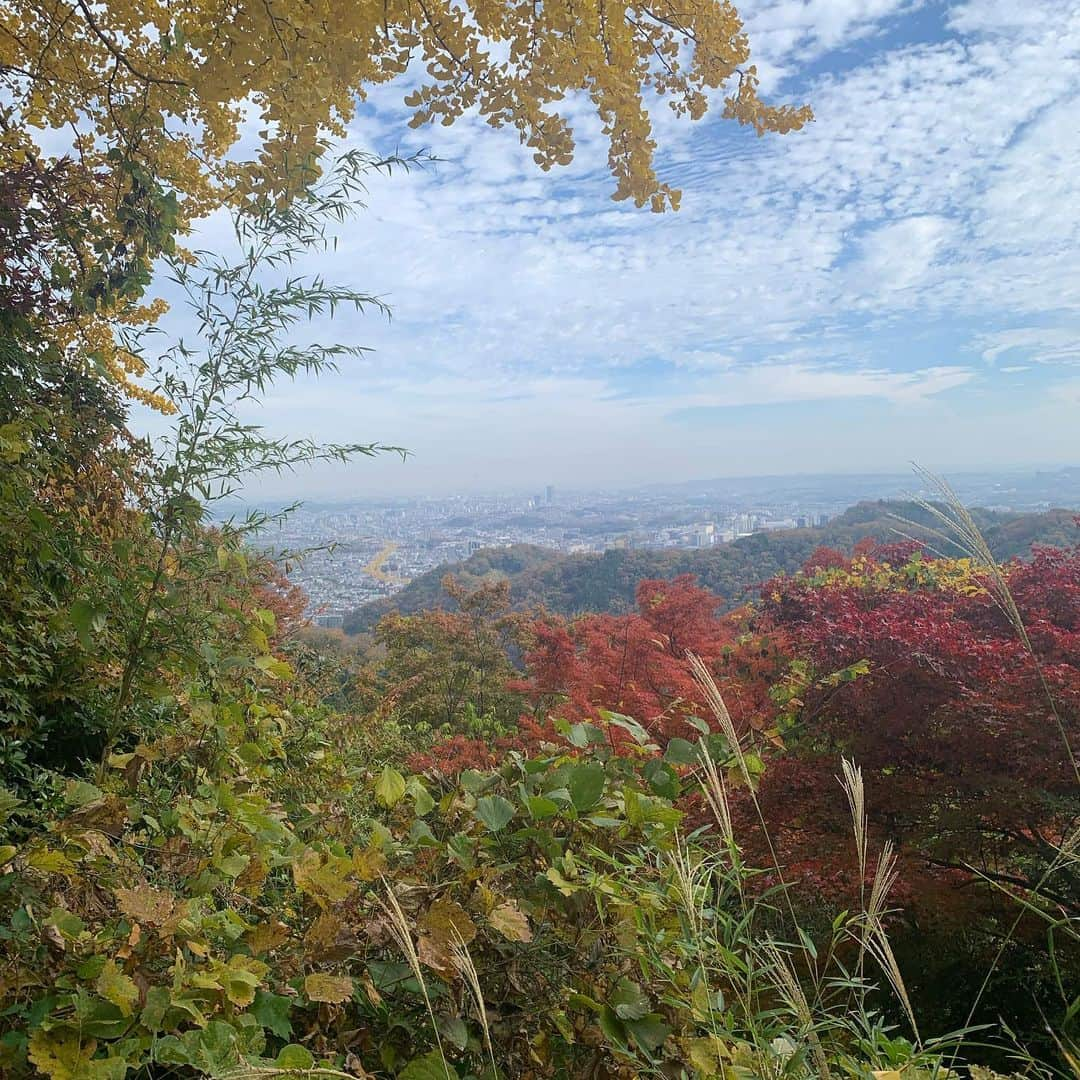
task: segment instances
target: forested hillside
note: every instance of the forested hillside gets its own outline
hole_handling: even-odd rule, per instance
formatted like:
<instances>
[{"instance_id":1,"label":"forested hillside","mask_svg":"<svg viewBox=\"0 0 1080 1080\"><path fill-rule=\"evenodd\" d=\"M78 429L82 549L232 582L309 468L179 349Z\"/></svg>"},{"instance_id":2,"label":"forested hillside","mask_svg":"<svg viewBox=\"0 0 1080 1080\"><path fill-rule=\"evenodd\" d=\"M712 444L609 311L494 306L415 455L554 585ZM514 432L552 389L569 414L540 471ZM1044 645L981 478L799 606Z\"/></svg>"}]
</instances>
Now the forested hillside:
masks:
<instances>
[{"instance_id":1,"label":"forested hillside","mask_svg":"<svg viewBox=\"0 0 1080 1080\"><path fill-rule=\"evenodd\" d=\"M448 572L469 587L492 577L508 579L512 606L520 611L540 606L564 616L587 611L624 611L633 607L636 587L641 580L694 574L705 587L733 606L753 596L761 582L779 573L792 574L819 545L849 551L861 539L870 538L884 542L899 539L901 533L930 540L930 532L910 523L931 524L928 512L914 502L862 502L823 526L755 533L725 545L705 550L612 549L603 553L567 555L542 547L522 544L479 551L464 561L443 565L420 576L391 598L364 605L347 616L344 629L351 634L371 630L382 616L392 610L405 614L443 606L448 601L441 582ZM1075 537L1074 511L1056 509L1036 514L977 509L972 512L995 557L1002 560L1029 555L1033 544L1064 546ZM955 554L955 548L942 544L948 554Z\"/></svg>"}]
</instances>

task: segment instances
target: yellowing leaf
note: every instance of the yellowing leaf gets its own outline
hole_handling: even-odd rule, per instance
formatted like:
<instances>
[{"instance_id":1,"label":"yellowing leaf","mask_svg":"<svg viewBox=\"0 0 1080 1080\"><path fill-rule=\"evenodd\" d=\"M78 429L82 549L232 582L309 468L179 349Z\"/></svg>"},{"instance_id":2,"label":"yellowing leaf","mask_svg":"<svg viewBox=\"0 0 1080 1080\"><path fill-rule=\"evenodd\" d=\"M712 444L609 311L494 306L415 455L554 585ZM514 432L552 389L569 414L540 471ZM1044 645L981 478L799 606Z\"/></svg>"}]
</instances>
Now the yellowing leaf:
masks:
<instances>
[{"instance_id":1,"label":"yellowing leaf","mask_svg":"<svg viewBox=\"0 0 1080 1080\"><path fill-rule=\"evenodd\" d=\"M567 880L556 867L550 867L546 873L547 879L565 896L570 896L581 887Z\"/></svg>"},{"instance_id":2,"label":"yellowing leaf","mask_svg":"<svg viewBox=\"0 0 1080 1080\"><path fill-rule=\"evenodd\" d=\"M92 1039L80 1040L78 1033L66 1031L47 1032L38 1027L29 1038L28 1058L39 1072L54 1080L124 1080L128 1070L126 1062L120 1058L92 1060L97 1047L96 1041Z\"/></svg>"},{"instance_id":3,"label":"yellowing leaf","mask_svg":"<svg viewBox=\"0 0 1080 1080\"><path fill-rule=\"evenodd\" d=\"M252 1004L263 977L268 969L267 965L254 958L242 956L232 956L227 964L216 970L215 974L227 997L232 1003L243 1008Z\"/></svg>"},{"instance_id":4,"label":"yellowing leaf","mask_svg":"<svg viewBox=\"0 0 1080 1080\"><path fill-rule=\"evenodd\" d=\"M304 938L305 944L316 949L327 949L335 943L343 927L342 920L337 915L327 912L317 917L308 929Z\"/></svg>"},{"instance_id":5,"label":"yellowing leaf","mask_svg":"<svg viewBox=\"0 0 1080 1080\"><path fill-rule=\"evenodd\" d=\"M421 934L417 947L420 959L442 975L449 976L456 970L453 949L455 945L468 945L476 936L477 930L469 915L457 902L445 898L435 901L418 921L418 928Z\"/></svg>"},{"instance_id":6,"label":"yellowing leaf","mask_svg":"<svg viewBox=\"0 0 1080 1080\"><path fill-rule=\"evenodd\" d=\"M324 900L339 901L347 897L354 887L346 878L353 870L352 860L331 854L324 857L313 848L306 848L292 865L294 882L300 890L314 897L321 906L325 906Z\"/></svg>"},{"instance_id":7,"label":"yellowing leaf","mask_svg":"<svg viewBox=\"0 0 1080 1080\"><path fill-rule=\"evenodd\" d=\"M259 955L271 951L277 948L289 938L289 927L279 920L271 920L266 922L261 922L244 935L252 954Z\"/></svg>"},{"instance_id":8,"label":"yellowing leaf","mask_svg":"<svg viewBox=\"0 0 1080 1080\"><path fill-rule=\"evenodd\" d=\"M365 849L356 849L353 854L353 866L355 874L363 881L373 881L382 875L386 867L386 855L373 843Z\"/></svg>"},{"instance_id":9,"label":"yellowing leaf","mask_svg":"<svg viewBox=\"0 0 1080 1080\"><path fill-rule=\"evenodd\" d=\"M523 942L528 942L532 940L532 934L526 915L522 913L514 902L510 901L500 905L493 910L487 918L490 926L508 940Z\"/></svg>"},{"instance_id":10,"label":"yellowing leaf","mask_svg":"<svg viewBox=\"0 0 1080 1080\"><path fill-rule=\"evenodd\" d=\"M314 973L307 976L304 981L305 992L311 1001L339 1004L350 999L353 992L353 983L351 978L318 973Z\"/></svg>"},{"instance_id":11,"label":"yellowing leaf","mask_svg":"<svg viewBox=\"0 0 1080 1080\"><path fill-rule=\"evenodd\" d=\"M403 777L398 771L387 766L383 771L375 787L375 794L380 803L388 809L393 807L404 796L406 789L406 783Z\"/></svg>"},{"instance_id":12,"label":"yellowing leaf","mask_svg":"<svg viewBox=\"0 0 1080 1080\"><path fill-rule=\"evenodd\" d=\"M63 852L46 848L35 850L28 855L26 861L30 868L46 873L57 873L72 876L76 870L75 865Z\"/></svg>"},{"instance_id":13,"label":"yellowing leaf","mask_svg":"<svg viewBox=\"0 0 1080 1080\"><path fill-rule=\"evenodd\" d=\"M681 1040L683 1050L697 1074L704 1078L723 1075L722 1057L724 1048L720 1039L714 1035L694 1038L688 1038Z\"/></svg>"},{"instance_id":14,"label":"yellowing leaf","mask_svg":"<svg viewBox=\"0 0 1080 1080\"><path fill-rule=\"evenodd\" d=\"M120 970L113 959L109 959L105 964L95 983L95 989L99 995L117 1006L125 1016L130 1016L139 998L139 991L134 981Z\"/></svg>"},{"instance_id":15,"label":"yellowing leaf","mask_svg":"<svg viewBox=\"0 0 1080 1080\"><path fill-rule=\"evenodd\" d=\"M120 911L134 921L149 925L160 925L167 921L176 906L176 899L171 893L144 885L132 889L120 888L115 893Z\"/></svg>"}]
</instances>

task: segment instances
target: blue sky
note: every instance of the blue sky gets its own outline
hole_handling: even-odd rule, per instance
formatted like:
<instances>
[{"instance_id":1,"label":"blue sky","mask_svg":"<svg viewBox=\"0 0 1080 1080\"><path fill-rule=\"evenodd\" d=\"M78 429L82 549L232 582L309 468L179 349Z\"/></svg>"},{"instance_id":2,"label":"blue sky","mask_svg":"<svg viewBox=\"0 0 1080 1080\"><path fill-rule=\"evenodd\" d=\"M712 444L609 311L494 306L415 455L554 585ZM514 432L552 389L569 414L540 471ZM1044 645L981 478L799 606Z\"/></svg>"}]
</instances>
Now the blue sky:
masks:
<instances>
[{"instance_id":1,"label":"blue sky","mask_svg":"<svg viewBox=\"0 0 1080 1080\"><path fill-rule=\"evenodd\" d=\"M683 210L659 216L611 201L605 144L585 104L570 102L579 151L572 166L544 175L512 135L469 117L450 128L408 129L400 85L375 93L352 125L354 143L382 152L427 148L441 160L437 167L372 183L368 208L343 231L337 251L319 262L323 274L387 298L395 317L342 317L336 337L376 350L332 378L280 388L267 397L257 419L276 433L391 442L414 450L409 462L365 462L275 482L274 493L323 495L617 485L724 475L821 471L898 471L912 458L937 469L1080 462L1080 0L746 0L740 5L768 97L813 104L817 120L801 133L761 139L710 112L697 124L677 120L660 104L654 110L661 177L683 188Z\"/></svg>"}]
</instances>

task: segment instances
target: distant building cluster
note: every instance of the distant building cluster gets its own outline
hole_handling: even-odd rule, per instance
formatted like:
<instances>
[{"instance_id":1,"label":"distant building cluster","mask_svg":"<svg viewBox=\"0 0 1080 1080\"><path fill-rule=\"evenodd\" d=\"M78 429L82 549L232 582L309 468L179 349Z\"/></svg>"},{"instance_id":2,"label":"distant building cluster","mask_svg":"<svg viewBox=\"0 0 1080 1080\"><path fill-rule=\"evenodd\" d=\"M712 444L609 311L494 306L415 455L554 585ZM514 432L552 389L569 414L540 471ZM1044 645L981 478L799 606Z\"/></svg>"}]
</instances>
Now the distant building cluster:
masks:
<instances>
[{"instance_id":1,"label":"distant building cluster","mask_svg":"<svg viewBox=\"0 0 1080 1080\"><path fill-rule=\"evenodd\" d=\"M708 548L762 531L820 526L859 500L910 497L918 483L909 473L892 476L852 475L731 479L624 491L558 492L552 484L536 495L503 494L384 499L342 499L332 504L303 505L262 541L274 553L290 552L291 576L310 596L309 614L318 626L341 628L345 614L369 601L393 594L415 577L442 564L462 560L484 549L529 543L573 554L632 548ZM951 478L962 499L969 504L1016 510L1040 510L1052 506L1080 505L1080 469L1067 468L1053 472L972 474Z\"/></svg>"},{"instance_id":2,"label":"distant building cluster","mask_svg":"<svg viewBox=\"0 0 1080 1080\"><path fill-rule=\"evenodd\" d=\"M371 600L389 596L420 574L442 564L466 558L484 549L531 543L574 554L628 548L708 548L757 531L822 523L830 512L770 502L747 508L717 500L705 513L700 499L681 493L573 493L557 498L555 486L548 484L543 493L529 496L464 496L300 507L264 542L271 551L291 554L291 579L302 586L310 597L309 615L317 627L341 628L346 613Z\"/></svg>"}]
</instances>

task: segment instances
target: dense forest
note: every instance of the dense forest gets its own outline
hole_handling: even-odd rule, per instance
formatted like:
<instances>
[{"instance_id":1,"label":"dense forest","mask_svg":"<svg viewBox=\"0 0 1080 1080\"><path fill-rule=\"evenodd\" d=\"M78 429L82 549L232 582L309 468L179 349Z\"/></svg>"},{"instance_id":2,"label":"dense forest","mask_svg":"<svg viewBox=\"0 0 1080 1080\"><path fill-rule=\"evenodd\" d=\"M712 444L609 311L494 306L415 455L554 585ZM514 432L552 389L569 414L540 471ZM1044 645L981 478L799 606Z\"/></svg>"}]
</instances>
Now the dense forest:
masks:
<instances>
[{"instance_id":1,"label":"dense forest","mask_svg":"<svg viewBox=\"0 0 1080 1080\"><path fill-rule=\"evenodd\" d=\"M532 545L517 544L505 548L482 550L460 562L447 564L417 577L391 598L368 603L346 616L344 627L349 634L370 631L389 610L406 614L444 605L448 601L441 584L448 572L464 584L475 585L491 576L508 580L512 605L521 611L539 606L563 615L595 611L620 611L632 608L638 581L654 578L669 578L688 573L732 607L754 596L762 582L780 573L793 574L819 545L849 552L859 540L870 538L885 542L905 536L928 538L933 516L916 502L862 502L822 526L756 533L716 548L704 550L613 549L600 554L567 555ZM1072 541L1073 513L1057 509L1042 513L1015 513L977 509L971 510L996 559L1030 556L1032 544L1065 545ZM934 545L948 555L957 551L953 542L941 539Z\"/></svg>"}]
</instances>

